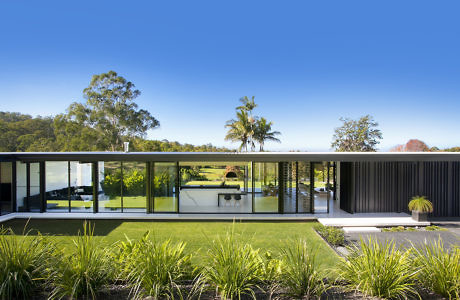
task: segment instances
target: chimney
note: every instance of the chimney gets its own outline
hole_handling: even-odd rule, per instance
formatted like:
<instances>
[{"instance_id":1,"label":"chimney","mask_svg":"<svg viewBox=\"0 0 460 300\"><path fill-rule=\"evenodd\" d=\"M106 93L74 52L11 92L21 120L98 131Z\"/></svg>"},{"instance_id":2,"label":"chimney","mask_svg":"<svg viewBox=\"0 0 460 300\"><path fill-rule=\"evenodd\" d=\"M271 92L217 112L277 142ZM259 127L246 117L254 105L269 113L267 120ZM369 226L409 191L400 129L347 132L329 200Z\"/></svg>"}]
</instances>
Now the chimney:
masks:
<instances>
[{"instance_id":1,"label":"chimney","mask_svg":"<svg viewBox=\"0 0 460 300\"><path fill-rule=\"evenodd\" d=\"M123 143L124 145L124 152L127 153L129 152L129 142L125 142Z\"/></svg>"}]
</instances>

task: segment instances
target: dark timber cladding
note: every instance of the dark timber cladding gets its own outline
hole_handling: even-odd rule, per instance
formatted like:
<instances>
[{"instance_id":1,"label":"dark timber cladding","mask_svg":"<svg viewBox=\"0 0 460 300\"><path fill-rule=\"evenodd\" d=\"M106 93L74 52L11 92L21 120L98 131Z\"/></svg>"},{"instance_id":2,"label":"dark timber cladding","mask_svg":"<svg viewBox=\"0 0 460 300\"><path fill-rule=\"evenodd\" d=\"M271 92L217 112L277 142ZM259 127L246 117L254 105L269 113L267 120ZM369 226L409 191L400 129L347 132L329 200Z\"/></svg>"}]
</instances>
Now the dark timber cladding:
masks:
<instances>
[{"instance_id":1,"label":"dark timber cladding","mask_svg":"<svg viewBox=\"0 0 460 300\"><path fill-rule=\"evenodd\" d=\"M408 212L407 205L411 197L418 195L423 195L433 202L434 210L433 217L460 217L460 161L438 161L436 162L341 162L340 167L340 189L341 209L351 213L376 212Z\"/></svg>"}]
</instances>

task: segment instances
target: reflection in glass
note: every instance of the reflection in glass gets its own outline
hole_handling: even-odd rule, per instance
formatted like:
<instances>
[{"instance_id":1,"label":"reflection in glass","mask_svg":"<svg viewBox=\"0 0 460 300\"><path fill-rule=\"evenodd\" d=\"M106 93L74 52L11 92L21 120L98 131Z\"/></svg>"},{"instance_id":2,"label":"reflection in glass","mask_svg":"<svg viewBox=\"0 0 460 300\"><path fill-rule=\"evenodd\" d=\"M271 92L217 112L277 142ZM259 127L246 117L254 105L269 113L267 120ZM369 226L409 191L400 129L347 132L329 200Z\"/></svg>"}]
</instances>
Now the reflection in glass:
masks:
<instances>
[{"instance_id":1,"label":"reflection in glass","mask_svg":"<svg viewBox=\"0 0 460 300\"><path fill-rule=\"evenodd\" d=\"M310 162L300 161L298 163L298 213L312 213L311 199L310 194L310 169L311 165Z\"/></svg>"},{"instance_id":2,"label":"reflection in glass","mask_svg":"<svg viewBox=\"0 0 460 300\"><path fill-rule=\"evenodd\" d=\"M278 212L278 163L264 162L255 162L254 175L255 188L254 199L254 212L262 212L266 213L271 212Z\"/></svg>"},{"instance_id":3,"label":"reflection in glass","mask_svg":"<svg viewBox=\"0 0 460 300\"><path fill-rule=\"evenodd\" d=\"M1 162L0 165L0 203L1 207L0 208L0 213L3 215L12 212L12 162Z\"/></svg>"},{"instance_id":4,"label":"reflection in glass","mask_svg":"<svg viewBox=\"0 0 460 300\"><path fill-rule=\"evenodd\" d=\"M93 192L92 169L92 164L90 163L70 162L70 182L71 212L93 212Z\"/></svg>"},{"instance_id":5,"label":"reflection in glass","mask_svg":"<svg viewBox=\"0 0 460 300\"><path fill-rule=\"evenodd\" d=\"M177 167L176 163L167 163L156 162L154 165L154 173L153 183L154 195L154 212L176 212L177 208L176 193Z\"/></svg>"},{"instance_id":6,"label":"reflection in glass","mask_svg":"<svg viewBox=\"0 0 460 300\"><path fill-rule=\"evenodd\" d=\"M68 168L68 162L57 162L45 162L45 171L46 177L45 181L46 185L45 190L45 198L47 205L47 211L52 212L69 212L69 195Z\"/></svg>"},{"instance_id":7,"label":"reflection in glass","mask_svg":"<svg viewBox=\"0 0 460 300\"><path fill-rule=\"evenodd\" d=\"M122 206L122 163L120 162L114 162L111 161L107 162L99 162L99 170L100 192L98 196L99 204L99 212L122 212Z\"/></svg>"},{"instance_id":8,"label":"reflection in glass","mask_svg":"<svg viewBox=\"0 0 460 300\"><path fill-rule=\"evenodd\" d=\"M123 206L123 212L146 212L147 199L146 198L146 185L147 181L146 164L145 162L123 162Z\"/></svg>"}]
</instances>

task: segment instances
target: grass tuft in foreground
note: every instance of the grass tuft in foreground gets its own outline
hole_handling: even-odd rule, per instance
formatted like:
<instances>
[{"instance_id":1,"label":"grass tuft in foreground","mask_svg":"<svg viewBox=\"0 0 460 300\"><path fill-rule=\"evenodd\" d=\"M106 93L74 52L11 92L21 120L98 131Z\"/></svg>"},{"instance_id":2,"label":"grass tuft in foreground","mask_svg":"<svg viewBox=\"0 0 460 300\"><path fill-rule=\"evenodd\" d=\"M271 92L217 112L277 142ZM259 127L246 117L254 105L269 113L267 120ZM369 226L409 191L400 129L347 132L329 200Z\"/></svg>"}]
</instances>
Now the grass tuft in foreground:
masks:
<instances>
[{"instance_id":1,"label":"grass tuft in foreground","mask_svg":"<svg viewBox=\"0 0 460 300\"><path fill-rule=\"evenodd\" d=\"M441 295L450 299L460 299L460 248L456 247L449 251L445 248L441 239L437 242L426 244L420 249L413 245L415 268L419 270L418 279L425 287Z\"/></svg>"},{"instance_id":2,"label":"grass tuft in foreground","mask_svg":"<svg viewBox=\"0 0 460 300\"><path fill-rule=\"evenodd\" d=\"M30 299L35 290L44 284L47 278L50 274L50 266L53 261L55 249L53 244L48 242L45 238L40 235L29 237L29 232L25 232L21 235L15 235L11 229L6 229L0 228L0 297L3 299Z\"/></svg>"},{"instance_id":3,"label":"grass tuft in foreground","mask_svg":"<svg viewBox=\"0 0 460 300\"><path fill-rule=\"evenodd\" d=\"M418 296L414 282L417 274L412 267L412 262L410 258L410 251L403 251L395 247L394 241L382 243L370 238L367 242L361 239L360 244L360 248L355 247L350 248L351 254L346 258L349 260L343 260L339 268L339 272L341 279L345 281L345 289L353 291L358 291L366 295L389 299L405 299L411 296Z\"/></svg>"},{"instance_id":4,"label":"grass tuft in foreground","mask_svg":"<svg viewBox=\"0 0 460 300\"><path fill-rule=\"evenodd\" d=\"M321 270L321 266L316 264L316 254L307 245L306 241L302 240L298 240L281 249L282 258L283 256L282 263L281 285L288 289L289 294L297 298L305 297L308 299L315 297L320 297L327 289L324 279L325 275Z\"/></svg>"},{"instance_id":5,"label":"grass tuft in foreground","mask_svg":"<svg viewBox=\"0 0 460 300\"><path fill-rule=\"evenodd\" d=\"M113 277L113 265L110 259L111 255L108 249L100 247L94 238L94 226L85 222L83 226L83 232L73 239L73 246L67 256L63 253L62 257L56 265L56 271L51 279L52 289L50 298L56 298L60 299L68 297L71 298L89 298L96 299L98 291L100 291L103 286L111 281Z\"/></svg>"}]
</instances>

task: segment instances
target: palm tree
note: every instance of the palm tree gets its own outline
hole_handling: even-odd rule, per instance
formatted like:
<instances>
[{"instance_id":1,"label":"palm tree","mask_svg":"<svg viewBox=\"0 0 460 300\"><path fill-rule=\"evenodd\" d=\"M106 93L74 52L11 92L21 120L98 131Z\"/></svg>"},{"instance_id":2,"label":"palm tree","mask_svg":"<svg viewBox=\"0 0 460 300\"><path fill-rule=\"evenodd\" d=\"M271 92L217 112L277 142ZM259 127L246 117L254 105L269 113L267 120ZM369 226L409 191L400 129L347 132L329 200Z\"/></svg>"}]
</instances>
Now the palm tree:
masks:
<instances>
[{"instance_id":1,"label":"palm tree","mask_svg":"<svg viewBox=\"0 0 460 300\"><path fill-rule=\"evenodd\" d=\"M259 143L261 153L263 149L265 141L271 141L280 142L280 140L274 136L282 134L278 131L272 131L271 127L273 124L273 122L269 122L264 118L262 117L256 121L254 132L253 139Z\"/></svg>"},{"instance_id":2,"label":"palm tree","mask_svg":"<svg viewBox=\"0 0 460 300\"><path fill-rule=\"evenodd\" d=\"M237 107L236 109L239 110L244 110L248 112L252 117L252 110L257 107L257 104L255 102L255 96L252 96L251 101L247 96L243 96L245 97L240 98L240 103L241 101L243 105Z\"/></svg>"},{"instance_id":3,"label":"palm tree","mask_svg":"<svg viewBox=\"0 0 460 300\"><path fill-rule=\"evenodd\" d=\"M252 139L254 133L253 124L250 119L246 110L241 109L237 113L237 118L227 121L226 128L229 128L224 140L229 140L233 142L241 142L239 149L240 152L243 148L247 153L248 149L248 144L250 144L252 149L254 146Z\"/></svg>"}]
</instances>

